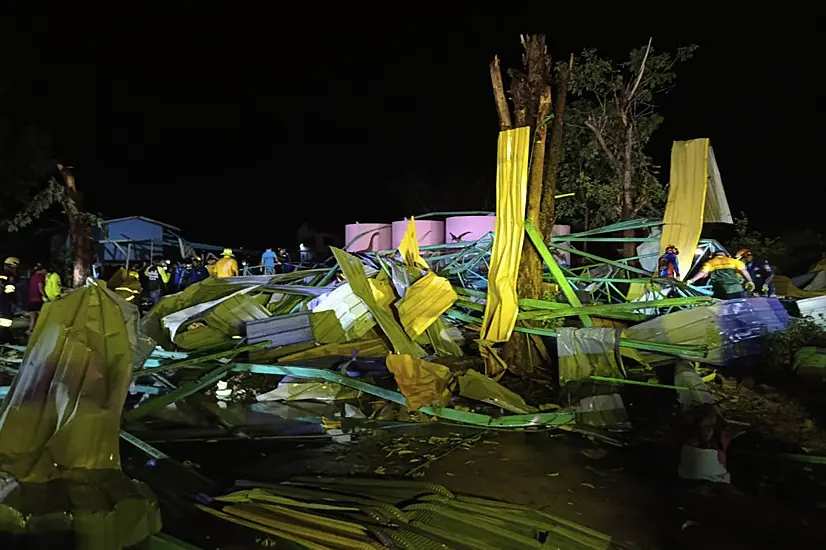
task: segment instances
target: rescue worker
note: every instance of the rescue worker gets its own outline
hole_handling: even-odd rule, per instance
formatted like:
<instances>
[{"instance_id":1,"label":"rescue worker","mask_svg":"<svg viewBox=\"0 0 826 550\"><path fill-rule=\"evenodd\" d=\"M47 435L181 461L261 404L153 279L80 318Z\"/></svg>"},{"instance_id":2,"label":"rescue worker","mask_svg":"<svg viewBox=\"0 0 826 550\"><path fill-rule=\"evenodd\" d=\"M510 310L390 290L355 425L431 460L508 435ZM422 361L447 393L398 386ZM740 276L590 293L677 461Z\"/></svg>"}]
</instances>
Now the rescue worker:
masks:
<instances>
[{"instance_id":1,"label":"rescue worker","mask_svg":"<svg viewBox=\"0 0 826 550\"><path fill-rule=\"evenodd\" d=\"M28 306L27 308L29 320L29 327L28 332L32 333L36 324L39 313L43 306L46 297L45 290L46 269L39 263L34 266L29 282L28 295Z\"/></svg>"},{"instance_id":2,"label":"rescue worker","mask_svg":"<svg viewBox=\"0 0 826 550\"><path fill-rule=\"evenodd\" d=\"M665 253L658 259L658 278L673 278L680 279L679 262L678 258L679 254L679 251L676 246L672 245L666 246Z\"/></svg>"},{"instance_id":3,"label":"rescue worker","mask_svg":"<svg viewBox=\"0 0 826 550\"><path fill-rule=\"evenodd\" d=\"M12 338L11 329L13 316L16 299L16 276L17 268L21 261L15 257L9 257L5 259L2 274L0 274L0 343L10 343Z\"/></svg>"},{"instance_id":4,"label":"rescue worker","mask_svg":"<svg viewBox=\"0 0 826 550\"><path fill-rule=\"evenodd\" d=\"M183 290L186 286L187 268L181 262L177 262L173 270L172 279L173 288L174 288L176 292Z\"/></svg>"},{"instance_id":5,"label":"rescue worker","mask_svg":"<svg viewBox=\"0 0 826 550\"><path fill-rule=\"evenodd\" d=\"M210 252L207 255L206 260L206 264L207 262L206 268L210 277L216 277L216 272L215 272L217 260L216 256Z\"/></svg>"},{"instance_id":6,"label":"rescue worker","mask_svg":"<svg viewBox=\"0 0 826 550\"><path fill-rule=\"evenodd\" d=\"M141 296L142 288L138 271L134 270L127 271L124 267L120 267L116 273L111 278L108 283L109 288L126 301L133 303L137 306L140 306L139 300L135 300Z\"/></svg>"},{"instance_id":7,"label":"rescue worker","mask_svg":"<svg viewBox=\"0 0 826 550\"><path fill-rule=\"evenodd\" d=\"M196 255L192 261L192 266L187 270L186 282L188 286L190 286L211 277L206 267L202 263L202 259Z\"/></svg>"},{"instance_id":8,"label":"rescue worker","mask_svg":"<svg viewBox=\"0 0 826 550\"><path fill-rule=\"evenodd\" d=\"M238 264L234 257L232 249L226 248L222 252L222 257L215 265L215 276L220 278L235 277L239 275L239 269Z\"/></svg>"},{"instance_id":9,"label":"rescue worker","mask_svg":"<svg viewBox=\"0 0 826 550\"><path fill-rule=\"evenodd\" d=\"M709 261L704 264L699 272L686 282L691 285L700 278L709 277L713 292L714 298L725 299L744 298L748 296L747 291L753 291L755 287L748 270L743 262L733 258L725 251L717 250Z\"/></svg>"},{"instance_id":10,"label":"rescue worker","mask_svg":"<svg viewBox=\"0 0 826 550\"><path fill-rule=\"evenodd\" d=\"M61 279L57 271L53 266L49 266L45 282L45 288L44 288L46 299L51 302L57 300L60 296L62 292L62 284Z\"/></svg>"},{"instance_id":11,"label":"rescue worker","mask_svg":"<svg viewBox=\"0 0 826 550\"><path fill-rule=\"evenodd\" d=\"M153 306L157 304L160 300L162 291L164 287L169 280L169 275L165 270L163 262L158 262L149 266L144 273L147 279L147 287L149 291L149 297L150 305Z\"/></svg>"},{"instance_id":12,"label":"rescue worker","mask_svg":"<svg viewBox=\"0 0 826 550\"><path fill-rule=\"evenodd\" d=\"M749 249L742 249L736 253L737 259L741 260L746 266L750 274L755 287L754 293L758 295L764 295L768 297L776 297L776 290L773 281L774 273L768 261L764 259L755 259L752 253Z\"/></svg>"}]
</instances>

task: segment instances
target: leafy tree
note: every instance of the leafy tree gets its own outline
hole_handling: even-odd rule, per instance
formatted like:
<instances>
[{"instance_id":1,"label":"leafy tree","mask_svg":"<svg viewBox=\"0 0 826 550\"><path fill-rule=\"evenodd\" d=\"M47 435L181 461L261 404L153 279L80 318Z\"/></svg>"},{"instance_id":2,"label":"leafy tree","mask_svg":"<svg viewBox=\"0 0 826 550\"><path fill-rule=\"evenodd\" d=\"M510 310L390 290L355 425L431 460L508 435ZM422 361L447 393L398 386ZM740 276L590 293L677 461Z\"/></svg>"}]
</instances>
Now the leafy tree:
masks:
<instances>
[{"instance_id":1,"label":"leafy tree","mask_svg":"<svg viewBox=\"0 0 826 550\"><path fill-rule=\"evenodd\" d=\"M576 68L570 82L570 98L567 111L565 150L565 159L559 175L559 193L577 192L576 200L561 200L558 205L559 216L572 220L583 220L588 228L659 212L665 195L656 167L645 150L652 136L664 119L656 112L656 99L672 88L676 77L674 67L692 56L695 46L679 48L675 53L656 53L649 42L648 46L633 50L626 61L618 63L600 56L595 49L586 49L575 61ZM634 255L634 243L627 243L625 255Z\"/></svg>"},{"instance_id":2,"label":"leafy tree","mask_svg":"<svg viewBox=\"0 0 826 550\"><path fill-rule=\"evenodd\" d=\"M739 250L744 248L751 250L754 256L761 258L768 258L774 255L778 252L782 253L782 244L778 238L769 238L764 236L759 232L750 228L748 218L744 212L740 212L739 216L735 218L734 223L735 234L730 241L728 247L731 254L735 254Z\"/></svg>"},{"instance_id":3,"label":"leafy tree","mask_svg":"<svg viewBox=\"0 0 826 550\"><path fill-rule=\"evenodd\" d=\"M56 162L52 155L52 144L50 135L35 126L16 127L8 120L0 118L0 221L5 220L24 205L36 188L55 168Z\"/></svg>"},{"instance_id":4,"label":"leafy tree","mask_svg":"<svg viewBox=\"0 0 826 550\"><path fill-rule=\"evenodd\" d=\"M73 283L75 287L82 285L91 272L92 249L91 226L100 223L100 218L96 215L84 212L81 207L81 197L77 190L72 168L58 164L56 165L65 183L60 183L56 178L50 178L46 186L39 192L28 200L26 206L12 218L6 222L7 229L11 232L17 231L40 219L42 215L56 205L67 217L70 239L74 255Z\"/></svg>"}]
</instances>

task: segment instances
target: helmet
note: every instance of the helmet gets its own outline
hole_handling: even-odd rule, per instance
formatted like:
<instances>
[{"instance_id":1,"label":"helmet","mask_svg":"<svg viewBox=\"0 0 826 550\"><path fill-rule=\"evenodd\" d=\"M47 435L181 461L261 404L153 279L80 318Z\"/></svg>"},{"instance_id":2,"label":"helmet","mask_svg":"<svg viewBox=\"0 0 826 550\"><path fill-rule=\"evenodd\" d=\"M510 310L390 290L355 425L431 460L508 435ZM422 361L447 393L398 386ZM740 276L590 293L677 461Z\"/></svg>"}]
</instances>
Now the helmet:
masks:
<instances>
[{"instance_id":1,"label":"helmet","mask_svg":"<svg viewBox=\"0 0 826 550\"><path fill-rule=\"evenodd\" d=\"M192 259L193 261L202 262L202 258L199 256L194 256Z\"/></svg>"},{"instance_id":2,"label":"helmet","mask_svg":"<svg viewBox=\"0 0 826 550\"><path fill-rule=\"evenodd\" d=\"M665 251L666 253L670 253L679 254L679 250L678 249L675 245L671 244L666 247Z\"/></svg>"},{"instance_id":3,"label":"helmet","mask_svg":"<svg viewBox=\"0 0 826 550\"><path fill-rule=\"evenodd\" d=\"M745 248L740 250L736 253L736 257L737 259L741 259L744 257L748 255L752 255L750 249Z\"/></svg>"},{"instance_id":4,"label":"helmet","mask_svg":"<svg viewBox=\"0 0 826 550\"><path fill-rule=\"evenodd\" d=\"M14 267L18 267L20 263L20 260L16 257L7 257L4 262L4 265L8 265Z\"/></svg>"},{"instance_id":5,"label":"helmet","mask_svg":"<svg viewBox=\"0 0 826 550\"><path fill-rule=\"evenodd\" d=\"M224 248L221 254L222 256L229 257L233 257L233 253L232 249L228 248Z\"/></svg>"}]
</instances>

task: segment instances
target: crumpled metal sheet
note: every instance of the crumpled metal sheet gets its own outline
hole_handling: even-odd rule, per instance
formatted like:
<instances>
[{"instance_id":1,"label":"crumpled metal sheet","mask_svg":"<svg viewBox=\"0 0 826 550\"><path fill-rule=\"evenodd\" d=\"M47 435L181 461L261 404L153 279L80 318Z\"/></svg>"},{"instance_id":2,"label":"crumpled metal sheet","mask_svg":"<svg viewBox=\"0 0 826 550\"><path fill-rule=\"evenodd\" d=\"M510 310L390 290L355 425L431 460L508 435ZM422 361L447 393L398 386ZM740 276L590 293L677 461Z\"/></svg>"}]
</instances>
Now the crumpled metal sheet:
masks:
<instances>
[{"instance_id":1,"label":"crumpled metal sheet","mask_svg":"<svg viewBox=\"0 0 826 550\"><path fill-rule=\"evenodd\" d=\"M448 388L452 375L448 367L424 361L418 358L406 355L388 355L386 361L387 367L393 374L401 392L405 397L408 410L415 411L426 406L446 406L450 401L451 394Z\"/></svg>"},{"instance_id":2,"label":"crumpled metal sheet","mask_svg":"<svg viewBox=\"0 0 826 550\"><path fill-rule=\"evenodd\" d=\"M332 401L353 399L357 398L359 394L358 390L327 381L301 380L293 380L291 381L282 381L277 388L256 397L258 402L277 401L315 400L322 401Z\"/></svg>"},{"instance_id":3,"label":"crumpled metal sheet","mask_svg":"<svg viewBox=\"0 0 826 550\"><path fill-rule=\"evenodd\" d=\"M404 297L398 302L397 307L400 321L406 332L413 340L421 335L446 311L450 308L458 298L449 281L430 272L412 285L407 291Z\"/></svg>"},{"instance_id":4,"label":"crumpled metal sheet","mask_svg":"<svg viewBox=\"0 0 826 550\"><path fill-rule=\"evenodd\" d=\"M411 217L409 221L404 235L398 249L405 264L412 267L416 267L422 269L429 269L425 260L421 257L416 232L415 220Z\"/></svg>"},{"instance_id":5,"label":"crumpled metal sheet","mask_svg":"<svg viewBox=\"0 0 826 550\"><path fill-rule=\"evenodd\" d=\"M335 257L354 292L366 305L392 344L396 353L403 353L412 355L416 357L422 357L426 354L421 347L411 340L389 311L378 306L373 294L373 288L366 276L361 262L354 256L335 247L331 247Z\"/></svg>"},{"instance_id":6,"label":"crumpled metal sheet","mask_svg":"<svg viewBox=\"0 0 826 550\"><path fill-rule=\"evenodd\" d=\"M138 335L138 309L91 279L87 285L44 307L16 377L0 411L0 530L22 533L76 529L81 548L116 549L133 545L160 528L160 515L154 497L147 488L128 479L120 470L119 437L122 407L131 382L133 368L140 368L151 351Z\"/></svg>"},{"instance_id":7,"label":"crumpled metal sheet","mask_svg":"<svg viewBox=\"0 0 826 550\"><path fill-rule=\"evenodd\" d=\"M618 330L607 328L581 328L563 327L557 330L557 349L559 360L559 381L561 386L569 382L586 380L591 376L598 376L624 378L620 362L618 338Z\"/></svg>"},{"instance_id":8,"label":"crumpled metal sheet","mask_svg":"<svg viewBox=\"0 0 826 550\"><path fill-rule=\"evenodd\" d=\"M509 340L518 315L518 299L516 287L522 248L525 236L524 222L526 213L528 178L528 163L531 143L529 126L500 132L497 156L497 214L495 234L491 255L486 304L480 338L494 342L504 342Z\"/></svg>"},{"instance_id":9,"label":"crumpled metal sheet","mask_svg":"<svg viewBox=\"0 0 826 550\"><path fill-rule=\"evenodd\" d=\"M522 397L493 380L474 370L469 370L459 378L460 395L469 399L473 399L494 405L514 413L522 414L533 413L538 409L527 404Z\"/></svg>"},{"instance_id":10,"label":"crumpled metal sheet","mask_svg":"<svg viewBox=\"0 0 826 550\"><path fill-rule=\"evenodd\" d=\"M344 343L333 343L317 346L310 349L291 354L283 357L278 360L279 363L292 363L305 360L323 357L339 356L350 357L355 352L358 356L365 357L385 357L391 352L382 338L374 338L374 339L355 341Z\"/></svg>"},{"instance_id":11,"label":"crumpled metal sheet","mask_svg":"<svg viewBox=\"0 0 826 550\"><path fill-rule=\"evenodd\" d=\"M315 313L326 311L333 311L341 326L347 340L356 340L362 338L369 330L375 326L376 322L364 301L359 298L353 291L349 282L341 285L318 300L317 305L311 310Z\"/></svg>"},{"instance_id":12,"label":"crumpled metal sheet","mask_svg":"<svg viewBox=\"0 0 826 550\"><path fill-rule=\"evenodd\" d=\"M204 319L207 325L230 336L238 336L242 335L245 324L251 321L268 319L271 314L255 299L248 295L234 295L216 306L205 314Z\"/></svg>"},{"instance_id":13,"label":"crumpled metal sheet","mask_svg":"<svg viewBox=\"0 0 826 550\"><path fill-rule=\"evenodd\" d=\"M708 353L702 362L721 366L736 358L760 353L759 339L765 335L785 328L791 322L788 313L777 298L760 298L756 297L721 301L710 305L672 312L641 323L626 330L626 338L668 344L684 344L708 346ZM695 357L685 356L689 360L700 360ZM647 360L652 354L643 354Z\"/></svg>"}]
</instances>

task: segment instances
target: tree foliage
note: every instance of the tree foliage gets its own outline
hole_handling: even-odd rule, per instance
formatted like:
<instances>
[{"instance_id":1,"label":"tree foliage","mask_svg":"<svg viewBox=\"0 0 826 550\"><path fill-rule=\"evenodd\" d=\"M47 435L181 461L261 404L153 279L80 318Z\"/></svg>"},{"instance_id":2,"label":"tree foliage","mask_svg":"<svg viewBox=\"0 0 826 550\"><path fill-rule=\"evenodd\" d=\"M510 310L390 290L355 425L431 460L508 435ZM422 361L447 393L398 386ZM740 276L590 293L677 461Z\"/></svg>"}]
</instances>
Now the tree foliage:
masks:
<instances>
[{"instance_id":1,"label":"tree foliage","mask_svg":"<svg viewBox=\"0 0 826 550\"><path fill-rule=\"evenodd\" d=\"M52 155L52 143L49 134L34 126L17 127L8 120L0 118L0 220L5 220L15 212L22 208L40 183L54 170L57 161Z\"/></svg>"},{"instance_id":2,"label":"tree foliage","mask_svg":"<svg viewBox=\"0 0 826 550\"><path fill-rule=\"evenodd\" d=\"M783 245L779 238L771 238L763 236L759 231L750 228L749 221L745 213L741 212L734 220L734 235L728 244L729 252L734 254L741 249L749 249L755 257L767 259L771 262L774 256L784 254Z\"/></svg>"},{"instance_id":3,"label":"tree foliage","mask_svg":"<svg viewBox=\"0 0 826 550\"><path fill-rule=\"evenodd\" d=\"M658 168L646 152L646 146L664 119L656 111L656 100L673 87L676 78L675 65L692 57L695 46L683 47L672 53L656 53L650 44L646 47L633 50L627 60L618 63L602 56L594 49L586 49L576 60L571 82L566 124L565 153L559 176L558 193L575 192L577 198L558 201L559 217L573 223L594 227L643 215L655 215L660 212L665 196L664 189L658 178Z\"/></svg>"},{"instance_id":4,"label":"tree foliage","mask_svg":"<svg viewBox=\"0 0 826 550\"><path fill-rule=\"evenodd\" d=\"M27 201L26 206L10 219L5 222L8 231L14 232L26 227L42 217L44 213L54 206L59 207L69 220L79 218L89 225L99 225L101 221L99 216L80 211L75 202L69 195L66 185L59 182L54 178L50 178L45 188L32 197Z\"/></svg>"}]
</instances>

